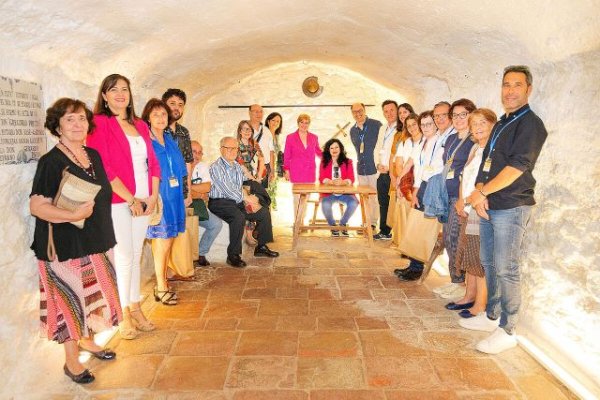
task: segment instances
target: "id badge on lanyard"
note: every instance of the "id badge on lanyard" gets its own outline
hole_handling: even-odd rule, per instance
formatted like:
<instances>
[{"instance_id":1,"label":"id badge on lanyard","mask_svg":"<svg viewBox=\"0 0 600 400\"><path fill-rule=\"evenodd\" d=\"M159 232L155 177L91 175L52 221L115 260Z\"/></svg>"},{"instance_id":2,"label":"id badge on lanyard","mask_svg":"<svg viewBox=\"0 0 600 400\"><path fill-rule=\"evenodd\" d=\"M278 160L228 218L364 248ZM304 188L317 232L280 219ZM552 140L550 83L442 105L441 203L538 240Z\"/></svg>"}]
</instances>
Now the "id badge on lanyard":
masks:
<instances>
[{"instance_id":1,"label":"id badge on lanyard","mask_svg":"<svg viewBox=\"0 0 600 400\"><path fill-rule=\"evenodd\" d=\"M169 179L169 184L171 188L174 188L179 187L179 182L178 180L175 176L171 176Z\"/></svg>"},{"instance_id":2,"label":"id badge on lanyard","mask_svg":"<svg viewBox=\"0 0 600 400\"><path fill-rule=\"evenodd\" d=\"M488 156L484 162L483 169L482 167L483 172L489 172L491 169L492 161L490 157Z\"/></svg>"}]
</instances>

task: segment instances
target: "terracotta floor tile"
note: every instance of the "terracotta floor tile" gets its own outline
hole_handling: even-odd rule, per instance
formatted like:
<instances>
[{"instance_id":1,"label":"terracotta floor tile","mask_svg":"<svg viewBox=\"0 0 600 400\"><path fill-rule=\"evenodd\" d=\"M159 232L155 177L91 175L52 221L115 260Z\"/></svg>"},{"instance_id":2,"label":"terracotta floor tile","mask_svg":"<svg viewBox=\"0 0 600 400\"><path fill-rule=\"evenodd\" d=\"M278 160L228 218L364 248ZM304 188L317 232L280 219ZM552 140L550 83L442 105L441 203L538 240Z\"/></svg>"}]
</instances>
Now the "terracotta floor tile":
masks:
<instances>
[{"instance_id":1,"label":"terracotta floor tile","mask_svg":"<svg viewBox=\"0 0 600 400\"><path fill-rule=\"evenodd\" d=\"M369 289L373 288L375 289L382 288L380 281L375 277L359 276L355 277L351 276L340 276L336 278L341 289L341 290L356 289Z\"/></svg>"},{"instance_id":2,"label":"terracotta floor tile","mask_svg":"<svg viewBox=\"0 0 600 400\"><path fill-rule=\"evenodd\" d=\"M350 258L348 259L349 265L352 267L365 268L382 268L385 266L383 262L379 259L356 258Z\"/></svg>"},{"instance_id":3,"label":"terracotta floor tile","mask_svg":"<svg viewBox=\"0 0 600 400\"><path fill-rule=\"evenodd\" d=\"M298 333L286 331L249 331L242 333L235 354L239 356L261 355L262 356L272 355L277 356L296 356L298 351Z\"/></svg>"},{"instance_id":4,"label":"terracotta floor tile","mask_svg":"<svg viewBox=\"0 0 600 400\"><path fill-rule=\"evenodd\" d=\"M86 387L92 390L136 389L143 388L150 388L155 376L164 357L159 355L146 355L124 356L119 354L117 360L102 362L94 359L94 365L89 367L97 379Z\"/></svg>"},{"instance_id":5,"label":"terracotta floor tile","mask_svg":"<svg viewBox=\"0 0 600 400\"><path fill-rule=\"evenodd\" d=\"M360 348L358 340L355 333L351 332L345 332L330 331L326 332L300 332L299 341L298 355L302 357L355 357L360 355Z\"/></svg>"},{"instance_id":6,"label":"terracotta floor tile","mask_svg":"<svg viewBox=\"0 0 600 400\"><path fill-rule=\"evenodd\" d=\"M337 268L346 267L346 264L337 259L314 259L316 260L311 260L310 266L313 268L317 269L333 269Z\"/></svg>"},{"instance_id":7,"label":"terracotta floor tile","mask_svg":"<svg viewBox=\"0 0 600 400\"><path fill-rule=\"evenodd\" d=\"M384 268L354 268L363 276L388 276L393 270L388 269Z\"/></svg>"},{"instance_id":8,"label":"terracotta floor tile","mask_svg":"<svg viewBox=\"0 0 600 400\"><path fill-rule=\"evenodd\" d=\"M336 279L334 276L310 276L302 275L297 277L297 284L305 286L310 288L329 289L337 289L338 287Z\"/></svg>"},{"instance_id":9,"label":"terracotta floor tile","mask_svg":"<svg viewBox=\"0 0 600 400\"><path fill-rule=\"evenodd\" d=\"M204 290L200 289L202 290L181 290L177 292L178 297L182 299L184 299L188 301L204 301L208 300L208 297L210 293L210 290Z\"/></svg>"},{"instance_id":10,"label":"terracotta floor tile","mask_svg":"<svg viewBox=\"0 0 600 400\"><path fill-rule=\"evenodd\" d=\"M423 320L419 318L412 316L408 316L404 317L386 317L391 329L403 331L408 330L423 330L424 328Z\"/></svg>"},{"instance_id":11,"label":"terracotta floor tile","mask_svg":"<svg viewBox=\"0 0 600 400\"><path fill-rule=\"evenodd\" d=\"M209 283L206 287L210 289L223 289L227 290L228 288L235 287L239 287L244 285L247 281L248 277L244 275L241 271L237 271L238 275L224 277L220 277Z\"/></svg>"},{"instance_id":12,"label":"terracotta floor tile","mask_svg":"<svg viewBox=\"0 0 600 400\"><path fill-rule=\"evenodd\" d=\"M361 316L361 310L357 307L355 307L354 302L330 300L310 300L310 315L327 317L332 316Z\"/></svg>"},{"instance_id":13,"label":"terracotta floor tile","mask_svg":"<svg viewBox=\"0 0 600 400\"><path fill-rule=\"evenodd\" d=\"M398 299L403 300L407 298L404 290L400 289L371 289L372 296L376 300L385 300ZM380 280L381 282L381 277Z\"/></svg>"},{"instance_id":14,"label":"terracotta floor tile","mask_svg":"<svg viewBox=\"0 0 600 400\"><path fill-rule=\"evenodd\" d=\"M514 379L514 381L519 389L526 395L528 399L533 399L546 400L550 399L555 400L565 400L574 398L563 385L547 373L542 374L522 376Z\"/></svg>"},{"instance_id":15,"label":"terracotta floor tile","mask_svg":"<svg viewBox=\"0 0 600 400\"><path fill-rule=\"evenodd\" d=\"M310 400L382 400L386 399L383 391L379 390L354 390L332 389L327 390L312 390L310 394Z\"/></svg>"},{"instance_id":16,"label":"terracotta floor tile","mask_svg":"<svg viewBox=\"0 0 600 400\"><path fill-rule=\"evenodd\" d=\"M423 332L422 337L423 341L430 352L430 356L435 357L482 357L486 354L476 351L475 344L481 339L477 338L483 335L462 329L461 330L438 332Z\"/></svg>"},{"instance_id":17,"label":"terracotta floor tile","mask_svg":"<svg viewBox=\"0 0 600 400\"><path fill-rule=\"evenodd\" d=\"M356 307L361 310L361 314L372 317L387 317L410 316L414 315L412 311L405 300L360 300L356 302Z\"/></svg>"},{"instance_id":18,"label":"terracotta floor tile","mask_svg":"<svg viewBox=\"0 0 600 400\"><path fill-rule=\"evenodd\" d=\"M341 294L337 288L333 289L329 289L309 288L308 295L309 299L314 300L338 300L341 298Z\"/></svg>"},{"instance_id":19,"label":"terracotta floor tile","mask_svg":"<svg viewBox=\"0 0 600 400\"><path fill-rule=\"evenodd\" d=\"M274 267L274 275L295 276L303 274L304 267L286 267L280 266L278 267Z\"/></svg>"},{"instance_id":20,"label":"terracotta floor tile","mask_svg":"<svg viewBox=\"0 0 600 400\"><path fill-rule=\"evenodd\" d=\"M390 327L385 319L385 318L361 317L355 317L355 321L359 330L386 330L390 329Z\"/></svg>"},{"instance_id":21,"label":"terracotta floor tile","mask_svg":"<svg viewBox=\"0 0 600 400\"><path fill-rule=\"evenodd\" d=\"M233 400L308 400L309 396L308 392L296 390L239 390L234 393Z\"/></svg>"},{"instance_id":22,"label":"terracotta floor tile","mask_svg":"<svg viewBox=\"0 0 600 400\"><path fill-rule=\"evenodd\" d=\"M237 318L211 318L206 321L205 330L220 330L231 331L236 329L239 322Z\"/></svg>"},{"instance_id":23,"label":"terracotta floor tile","mask_svg":"<svg viewBox=\"0 0 600 400\"><path fill-rule=\"evenodd\" d=\"M401 281L394 275L392 270L388 276L380 276L379 279L381 283L385 289L403 289L403 288L415 286L415 282L405 282Z\"/></svg>"},{"instance_id":24,"label":"terracotta floor tile","mask_svg":"<svg viewBox=\"0 0 600 400\"><path fill-rule=\"evenodd\" d=\"M454 389L483 390L515 390L514 386L493 360L488 358L432 358L430 360L437 375L442 383L446 386Z\"/></svg>"},{"instance_id":25,"label":"terracotta floor tile","mask_svg":"<svg viewBox=\"0 0 600 400\"><path fill-rule=\"evenodd\" d=\"M355 331L357 328L353 317L318 317L317 321L318 325L318 331Z\"/></svg>"},{"instance_id":26,"label":"terracotta floor tile","mask_svg":"<svg viewBox=\"0 0 600 400\"><path fill-rule=\"evenodd\" d=\"M232 362L225 386L228 388L267 388L272 389L293 388L296 377L296 363L295 359L288 357L235 357Z\"/></svg>"},{"instance_id":27,"label":"terracotta floor tile","mask_svg":"<svg viewBox=\"0 0 600 400\"><path fill-rule=\"evenodd\" d=\"M333 271L333 275L340 276L356 276L361 275L361 270L354 268L334 268Z\"/></svg>"},{"instance_id":28,"label":"terracotta floor tile","mask_svg":"<svg viewBox=\"0 0 600 400\"><path fill-rule=\"evenodd\" d=\"M223 357L169 357L163 364L157 376L153 386L154 390L222 390L224 384L230 359Z\"/></svg>"},{"instance_id":29,"label":"terracotta floor tile","mask_svg":"<svg viewBox=\"0 0 600 400\"><path fill-rule=\"evenodd\" d=\"M209 304L203 316L205 319L215 318L237 317L235 318L253 317L257 314L259 303L256 301L228 301L226 302L209 303Z\"/></svg>"},{"instance_id":30,"label":"terracotta floor tile","mask_svg":"<svg viewBox=\"0 0 600 400\"><path fill-rule=\"evenodd\" d=\"M276 329L279 331L315 331L317 326L317 318L313 316L282 316L278 318L277 327Z\"/></svg>"},{"instance_id":31,"label":"terracotta floor tile","mask_svg":"<svg viewBox=\"0 0 600 400\"><path fill-rule=\"evenodd\" d=\"M166 398L168 400L229 400L222 391L214 391L196 390L193 392L184 392L170 391ZM158 392L153 391L153 395Z\"/></svg>"},{"instance_id":32,"label":"terracotta floor tile","mask_svg":"<svg viewBox=\"0 0 600 400\"><path fill-rule=\"evenodd\" d=\"M208 302L211 303L221 302L228 301L237 301L241 300L241 298L244 288L240 286L239 288L227 289L214 289L210 291L208 298Z\"/></svg>"},{"instance_id":33,"label":"terracotta floor tile","mask_svg":"<svg viewBox=\"0 0 600 400\"><path fill-rule=\"evenodd\" d=\"M117 353L119 357L127 355L157 354L168 354L178 334L175 331L161 330L156 330L151 332L140 332L138 336L135 340L127 340L121 339L119 335L115 335L113 339L109 343L107 347L113 348Z\"/></svg>"},{"instance_id":34,"label":"terracotta floor tile","mask_svg":"<svg viewBox=\"0 0 600 400\"><path fill-rule=\"evenodd\" d=\"M424 390L420 391L410 390L411 391L403 390L386 390L386 400L425 400L423 399L431 400L458 400L459 398L457 394L453 391L449 390Z\"/></svg>"},{"instance_id":35,"label":"terracotta floor tile","mask_svg":"<svg viewBox=\"0 0 600 400\"><path fill-rule=\"evenodd\" d=\"M276 298L276 288L253 288L244 290L242 295L242 299L255 299Z\"/></svg>"},{"instance_id":36,"label":"terracotta floor tile","mask_svg":"<svg viewBox=\"0 0 600 400\"><path fill-rule=\"evenodd\" d=\"M406 357L369 357L365 358L367 384L372 387L383 388L414 389L439 389L440 383L430 363L426 358L405 356Z\"/></svg>"},{"instance_id":37,"label":"terracotta floor tile","mask_svg":"<svg viewBox=\"0 0 600 400\"><path fill-rule=\"evenodd\" d=\"M176 331L186 330L204 330L207 322L207 320L194 318L195 319L182 319L173 321L172 329Z\"/></svg>"},{"instance_id":38,"label":"terracotta floor tile","mask_svg":"<svg viewBox=\"0 0 600 400\"><path fill-rule=\"evenodd\" d=\"M372 300L373 298L370 290L368 289L350 289L346 290L342 289L341 292L341 299L344 300Z\"/></svg>"},{"instance_id":39,"label":"terracotta floor tile","mask_svg":"<svg viewBox=\"0 0 600 400\"><path fill-rule=\"evenodd\" d=\"M261 302L258 316L302 316L308 314L308 300L302 299L263 299Z\"/></svg>"},{"instance_id":40,"label":"terracotta floor tile","mask_svg":"<svg viewBox=\"0 0 600 400\"><path fill-rule=\"evenodd\" d=\"M420 317L439 316L447 315L448 316L457 316L456 312L445 309L444 305L449 301L441 299L429 300L419 300L409 299L405 301L409 306L415 315Z\"/></svg>"},{"instance_id":41,"label":"terracotta floor tile","mask_svg":"<svg viewBox=\"0 0 600 400\"><path fill-rule=\"evenodd\" d=\"M285 287L283 288L277 288L276 298L299 299L308 299L308 288L298 287Z\"/></svg>"},{"instance_id":42,"label":"terracotta floor tile","mask_svg":"<svg viewBox=\"0 0 600 400\"><path fill-rule=\"evenodd\" d=\"M364 388L364 377L362 363L360 359L352 358L299 358L297 370L297 383L298 387L303 389L324 388Z\"/></svg>"},{"instance_id":43,"label":"terracotta floor tile","mask_svg":"<svg viewBox=\"0 0 600 400\"><path fill-rule=\"evenodd\" d=\"M251 330L276 330L277 321L277 317L255 317L253 318L244 318L240 319L237 329L242 331Z\"/></svg>"},{"instance_id":44,"label":"terracotta floor tile","mask_svg":"<svg viewBox=\"0 0 600 400\"><path fill-rule=\"evenodd\" d=\"M238 340L239 332L215 331L201 331L199 332L193 331L191 332L181 332L171 351L171 355L178 356L229 356L233 355L236 344Z\"/></svg>"},{"instance_id":45,"label":"terracotta floor tile","mask_svg":"<svg viewBox=\"0 0 600 400\"><path fill-rule=\"evenodd\" d=\"M391 331L360 331L359 335L365 357L396 356L401 357L405 356L418 357L426 357L428 354L424 345L420 339L418 331Z\"/></svg>"},{"instance_id":46,"label":"terracotta floor tile","mask_svg":"<svg viewBox=\"0 0 600 400\"><path fill-rule=\"evenodd\" d=\"M304 268L303 271L303 275L333 275L333 270L328 268Z\"/></svg>"},{"instance_id":47,"label":"terracotta floor tile","mask_svg":"<svg viewBox=\"0 0 600 400\"><path fill-rule=\"evenodd\" d=\"M298 257L302 258L317 259L331 259L332 257L332 253L330 252L325 251L303 250L299 250L297 253Z\"/></svg>"},{"instance_id":48,"label":"terracotta floor tile","mask_svg":"<svg viewBox=\"0 0 600 400\"><path fill-rule=\"evenodd\" d=\"M436 299L439 297L426 287L422 285L419 286L413 286L405 287L401 290L403 290L407 298L412 299ZM445 303L450 301L446 300L443 304L447 304Z\"/></svg>"},{"instance_id":49,"label":"terracotta floor tile","mask_svg":"<svg viewBox=\"0 0 600 400\"><path fill-rule=\"evenodd\" d=\"M273 263L274 267L297 267L299 263L298 259L294 256L280 255L280 257L276 258Z\"/></svg>"},{"instance_id":50,"label":"terracotta floor tile","mask_svg":"<svg viewBox=\"0 0 600 400\"><path fill-rule=\"evenodd\" d=\"M181 302L174 306L170 306L160 305L154 308L148 316L148 319L152 320L164 318L173 319L200 318L206 305L206 302L191 302L185 303Z\"/></svg>"},{"instance_id":51,"label":"terracotta floor tile","mask_svg":"<svg viewBox=\"0 0 600 400\"><path fill-rule=\"evenodd\" d=\"M285 288L292 288L298 286L298 279L297 275L274 275L265 281L265 287L278 289Z\"/></svg>"}]
</instances>

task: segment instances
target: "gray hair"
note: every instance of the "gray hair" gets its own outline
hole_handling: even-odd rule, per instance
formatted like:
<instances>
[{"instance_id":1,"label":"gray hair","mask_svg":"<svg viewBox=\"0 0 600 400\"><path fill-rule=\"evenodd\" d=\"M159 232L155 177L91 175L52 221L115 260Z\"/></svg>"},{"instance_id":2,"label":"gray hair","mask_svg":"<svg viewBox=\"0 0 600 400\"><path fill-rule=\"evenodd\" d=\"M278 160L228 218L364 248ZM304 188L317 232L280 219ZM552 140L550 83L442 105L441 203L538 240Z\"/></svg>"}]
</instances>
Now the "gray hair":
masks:
<instances>
[{"instance_id":1,"label":"gray hair","mask_svg":"<svg viewBox=\"0 0 600 400\"><path fill-rule=\"evenodd\" d=\"M231 139L235 141L237 144L237 138L233 136L225 136L221 138L219 143L222 148L225 144L226 140Z\"/></svg>"},{"instance_id":2,"label":"gray hair","mask_svg":"<svg viewBox=\"0 0 600 400\"><path fill-rule=\"evenodd\" d=\"M525 74L526 80L526 81L529 86L532 85L532 80L533 80L531 72L528 66L524 65L510 65L512 66L508 66L504 69L503 78L509 73L514 72L521 73Z\"/></svg>"}]
</instances>

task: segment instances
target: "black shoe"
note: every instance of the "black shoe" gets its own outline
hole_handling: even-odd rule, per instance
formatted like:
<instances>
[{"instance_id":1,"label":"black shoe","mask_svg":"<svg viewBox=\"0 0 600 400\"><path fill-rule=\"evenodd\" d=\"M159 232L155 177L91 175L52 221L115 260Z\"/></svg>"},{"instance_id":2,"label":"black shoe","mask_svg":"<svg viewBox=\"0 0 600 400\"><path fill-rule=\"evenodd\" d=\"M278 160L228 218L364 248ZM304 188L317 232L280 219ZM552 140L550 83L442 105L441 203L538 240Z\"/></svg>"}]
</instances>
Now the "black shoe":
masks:
<instances>
[{"instance_id":1,"label":"black shoe","mask_svg":"<svg viewBox=\"0 0 600 400\"><path fill-rule=\"evenodd\" d=\"M394 274L397 276L401 276L411 271L409 268L404 268L402 269L400 268L394 270Z\"/></svg>"},{"instance_id":2,"label":"black shoe","mask_svg":"<svg viewBox=\"0 0 600 400\"><path fill-rule=\"evenodd\" d=\"M332 230L331 232L331 236L334 237L340 237L340 232L337 230Z\"/></svg>"},{"instance_id":3,"label":"black shoe","mask_svg":"<svg viewBox=\"0 0 600 400\"><path fill-rule=\"evenodd\" d=\"M66 364L64 366L64 371L65 375L69 377L73 382L80 384L85 384L93 382L95 379L94 375L87 369L86 369L81 373L77 375L76 375L70 372Z\"/></svg>"},{"instance_id":4,"label":"black shoe","mask_svg":"<svg viewBox=\"0 0 600 400\"><path fill-rule=\"evenodd\" d=\"M84 348L80 345L78 345L79 350L88 353L101 360L112 360L116 358L116 353L113 351L109 349L105 349L95 352Z\"/></svg>"},{"instance_id":5,"label":"black shoe","mask_svg":"<svg viewBox=\"0 0 600 400\"><path fill-rule=\"evenodd\" d=\"M418 271L410 270L403 274L398 276L399 280L404 281L414 281L418 280L421 276L422 275L422 271Z\"/></svg>"},{"instance_id":6,"label":"black shoe","mask_svg":"<svg viewBox=\"0 0 600 400\"><path fill-rule=\"evenodd\" d=\"M373 238L375 240L381 240L385 241L392 240L392 234L385 234L380 232L380 233L374 235Z\"/></svg>"},{"instance_id":7,"label":"black shoe","mask_svg":"<svg viewBox=\"0 0 600 400\"><path fill-rule=\"evenodd\" d=\"M247 265L245 261L241 259L242 258L238 255L234 255L236 256L228 256L226 262L228 264L233 267L238 268L242 268L246 266Z\"/></svg>"},{"instance_id":8,"label":"black shoe","mask_svg":"<svg viewBox=\"0 0 600 400\"><path fill-rule=\"evenodd\" d=\"M458 304L454 302L451 302L445 305L445 307L446 309L455 311L458 310L463 310L471 308L474 304L474 302L471 302L463 304Z\"/></svg>"},{"instance_id":9,"label":"black shoe","mask_svg":"<svg viewBox=\"0 0 600 400\"><path fill-rule=\"evenodd\" d=\"M263 245L261 246L257 246L254 251L254 256L257 257L272 257L270 258L278 257L280 253L270 250L267 245Z\"/></svg>"},{"instance_id":10,"label":"black shoe","mask_svg":"<svg viewBox=\"0 0 600 400\"><path fill-rule=\"evenodd\" d=\"M347 230L341 230L340 233L341 237L349 237L349 234ZM339 225L343 227L347 226L348 225L343 224L345 225Z\"/></svg>"},{"instance_id":11,"label":"black shoe","mask_svg":"<svg viewBox=\"0 0 600 400\"><path fill-rule=\"evenodd\" d=\"M205 256L200 255L198 259L199 260L194 261L194 266L195 268L204 267L210 266L210 262L207 260Z\"/></svg>"}]
</instances>

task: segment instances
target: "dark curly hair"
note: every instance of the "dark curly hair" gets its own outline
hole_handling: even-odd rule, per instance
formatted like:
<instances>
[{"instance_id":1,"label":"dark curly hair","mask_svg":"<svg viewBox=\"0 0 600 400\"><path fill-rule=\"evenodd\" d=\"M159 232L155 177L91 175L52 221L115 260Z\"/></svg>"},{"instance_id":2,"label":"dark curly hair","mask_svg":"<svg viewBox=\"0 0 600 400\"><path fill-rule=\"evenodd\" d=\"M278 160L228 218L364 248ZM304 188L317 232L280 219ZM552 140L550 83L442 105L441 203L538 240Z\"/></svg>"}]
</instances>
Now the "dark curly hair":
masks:
<instances>
[{"instance_id":1,"label":"dark curly hair","mask_svg":"<svg viewBox=\"0 0 600 400\"><path fill-rule=\"evenodd\" d=\"M265 127L269 128L268 127L268 125L269 121L273 119L278 115L281 121L280 124L278 128L274 133L275 135L279 135L281 133L282 129L283 120L281 115L279 113L275 112L271 113L270 113L265 120Z\"/></svg>"},{"instance_id":2,"label":"dark curly hair","mask_svg":"<svg viewBox=\"0 0 600 400\"><path fill-rule=\"evenodd\" d=\"M165 109L167 113L168 117L168 124L170 125L173 121L172 115L170 109L165 102L157 98L151 98L146 104L143 110L141 118L146 122L150 129L150 123L149 118L150 114L154 109L161 108Z\"/></svg>"},{"instance_id":3,"label":"dark curly hair","mask_svg":"<svg viewBox=\"0 0 600 400\"><path fill-rule=\"evenodd\" d=\"M162 96L162 101L166 103L168 99L174 96L179 97L184 103L184 105L187 101L187 98L185 92L180 89L174 88L169 88Z\"/></svg>"},{"instance_id":4,"label":"dark curly hair","mask_svg":"<svg viewBox=\"0 0 600 400\"><path fill-rule=\"evenodd\" d=\"M322 163L323 167L327 167L332 160L331 154L329 150L332 144L337 143L340 148L340 153L338 159L338 165L340 165L348 162L348 158L346 154L344 146L340 140L336 138L331 138L324 144L323 148Z\"/></svg>"},{"instance_id":5,"label":"dark curly hair","mask_svg":"<svg viewBox=\"0 0 600 400\"><path fill-rule=\"evenodd\" d=\"M84 110L88 124L88 129L87 133L89 134L94 130L95 126L93 119L93 112L87 107L85 103L77 99L65 98L60 98L50 107L46 110L46 119L44 125L44 127L48 129L52 135L59 137L60 135L58 131L60 126L60 120L65 114Z\"/></svg>"}]
</instances>

